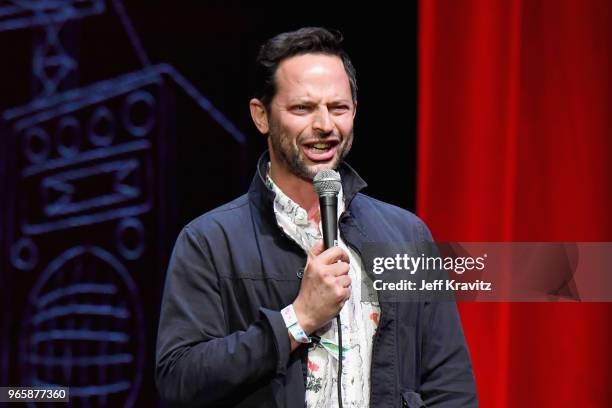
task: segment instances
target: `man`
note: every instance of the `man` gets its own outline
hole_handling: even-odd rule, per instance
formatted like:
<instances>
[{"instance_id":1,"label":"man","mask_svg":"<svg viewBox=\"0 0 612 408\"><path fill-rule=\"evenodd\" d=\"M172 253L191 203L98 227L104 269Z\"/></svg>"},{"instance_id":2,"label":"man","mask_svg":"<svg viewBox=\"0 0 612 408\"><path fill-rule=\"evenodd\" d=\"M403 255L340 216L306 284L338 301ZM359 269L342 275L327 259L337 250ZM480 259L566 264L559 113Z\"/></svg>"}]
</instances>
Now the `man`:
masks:
<instances>
[{"instance_id":1,"label":"man","mask_svg":"<svg viewBox=\"0 0 612 408\"><path fill-rule=\"evenodd\" d=\"M361 301L359 280L366 278L360 254L366 242L432 241L428 230L414 214L358 193L366 184L343 160L353 143L353 123L357 106L355 70L341 46L342 35L319 28L306 28L274 37L263 45L257 60L262 78L259 94L250 103L252 118L258 130L267 137L269 152L261 157L249 193L190 222L179 235L169 266L161 312L157 349L156 381L162 397L173 404L191 406L256 407L338 407L338 329L334 317L340 313L343 353L341 383L342 407L465 407L477 405L472 371L455 303L395 303L375 300ZM320 236L318 198L311 183L314 175L322 169L338 169L343 186L339 196L339 245L324 251Z\"/></svg>"}]
</instances>

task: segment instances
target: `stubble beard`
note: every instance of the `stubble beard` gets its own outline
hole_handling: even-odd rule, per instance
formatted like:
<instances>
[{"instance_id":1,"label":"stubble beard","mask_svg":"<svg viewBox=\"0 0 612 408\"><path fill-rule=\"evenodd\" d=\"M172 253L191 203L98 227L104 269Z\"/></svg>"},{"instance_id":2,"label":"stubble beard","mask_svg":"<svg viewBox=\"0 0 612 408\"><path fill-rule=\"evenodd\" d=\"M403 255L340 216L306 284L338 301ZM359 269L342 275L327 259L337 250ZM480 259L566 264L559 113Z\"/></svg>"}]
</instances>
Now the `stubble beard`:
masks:
<instances>
[{"instance_id":1,"label":"stubble beard","mask_svg":"<svg viewBox=\"0 0 612 408\"><path fill-rule=\"evenodd\" d=\"M286 167L290 172L298 177L308 181L312 181L317 172L323 168L330 169L336 169L340 163L348 154L352 146L353 138L353 130L343 139L337 147L337 152L333 159L323 167L317 166L317 168L313 165L309 166L307 160L302 151L301 146L301 141L307 138L299 137L300 140L295 140L282 133L282 131L276 122L271 120L269 135L271 145L276 157L281 163L281 165ZM325 142L325 137L322 137L318 139ZM307 139L312 140L312 138Z\"/></svg>"}]
</instances>

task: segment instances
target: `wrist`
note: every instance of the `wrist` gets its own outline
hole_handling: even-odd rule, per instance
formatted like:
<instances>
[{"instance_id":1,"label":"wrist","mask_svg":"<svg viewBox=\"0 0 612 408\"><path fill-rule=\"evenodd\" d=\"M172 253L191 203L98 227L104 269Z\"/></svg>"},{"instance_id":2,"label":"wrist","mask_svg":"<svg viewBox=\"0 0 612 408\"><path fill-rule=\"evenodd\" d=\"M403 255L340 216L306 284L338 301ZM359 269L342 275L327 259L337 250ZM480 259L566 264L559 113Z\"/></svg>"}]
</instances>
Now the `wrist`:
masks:
<instances>
[{"instance_id":1,"label":"wrist","mask_svg":"<svg viewBox=\"0 0 612 408\"><path fill-rule=\"evenodd\" d=\"M308 314L305 310L308 310L302 307L298 300L295 300L292 305L295 315L300 325L306 334L306 335L310 336L317 328Z\"/></svg>"},{"instance_id":2,"label":"wrist","mask_svg":"<svg viewBox=\"0 0 612 408\"><path fill-rule=\"evenodd\" d=\"M290 351L292 352L298 348L302 343L297 342L294 338L290 331L288 329L288 337L290 345Z\"/></svg>"},{"instance_id":3,"label":"wrist","mask_svg":"<svg viewBox=\"0 0 612 408\"><path fill-rule=\"evenodd\" d=\"M281 314L291 337L298 343L310 343L310 339L305 331L302 327L295 312L293 304L290 304L281 310Z\"/></svg>"}]
</instances>

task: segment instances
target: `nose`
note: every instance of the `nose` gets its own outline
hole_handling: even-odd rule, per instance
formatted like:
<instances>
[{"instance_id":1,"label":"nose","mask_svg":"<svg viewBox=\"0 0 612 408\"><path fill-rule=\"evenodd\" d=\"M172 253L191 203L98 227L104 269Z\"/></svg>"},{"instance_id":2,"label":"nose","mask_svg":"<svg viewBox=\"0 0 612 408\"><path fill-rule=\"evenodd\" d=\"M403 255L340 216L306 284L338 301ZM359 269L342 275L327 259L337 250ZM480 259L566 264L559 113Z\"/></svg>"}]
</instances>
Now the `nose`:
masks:
<instances>
[{"instance_id":1,"label":"nose","mask_svg":"<svg viewBox=\"0 0 612 408\"><path fill-rule=\"evenodd\" d=\"M313 129L318 132L325 135L331 133L333 130L333 122L329 110L325 107L321 107L317 112L313 120Z\"/></svg>"}]
</instances>

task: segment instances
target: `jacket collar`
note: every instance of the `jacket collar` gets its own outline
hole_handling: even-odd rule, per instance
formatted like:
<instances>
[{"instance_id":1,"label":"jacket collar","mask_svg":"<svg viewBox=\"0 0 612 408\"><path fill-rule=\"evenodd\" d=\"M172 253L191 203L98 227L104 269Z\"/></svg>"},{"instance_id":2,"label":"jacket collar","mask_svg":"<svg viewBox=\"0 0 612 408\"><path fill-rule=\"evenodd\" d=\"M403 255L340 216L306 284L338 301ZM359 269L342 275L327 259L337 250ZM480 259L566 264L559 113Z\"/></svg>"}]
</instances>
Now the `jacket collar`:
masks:
<instances>
[{"instance_id":1,"label":"jacket collar","mask_svg":"<svg viewBox=\"0 0 612 408\"><path fill-rule=\"evenodd\" d=\"M265 183L267 167L270 160L269 152L267 149L260 157L257 164L257 170L249 189L249 197L260 210L271 209L273 208L274 193L268 189ZM362 179L352 167L342 160L337 170L340 173L346 208L348 209L351 201L359 191L367 186L366 182Z\"/></svg>"}]
</instances>

